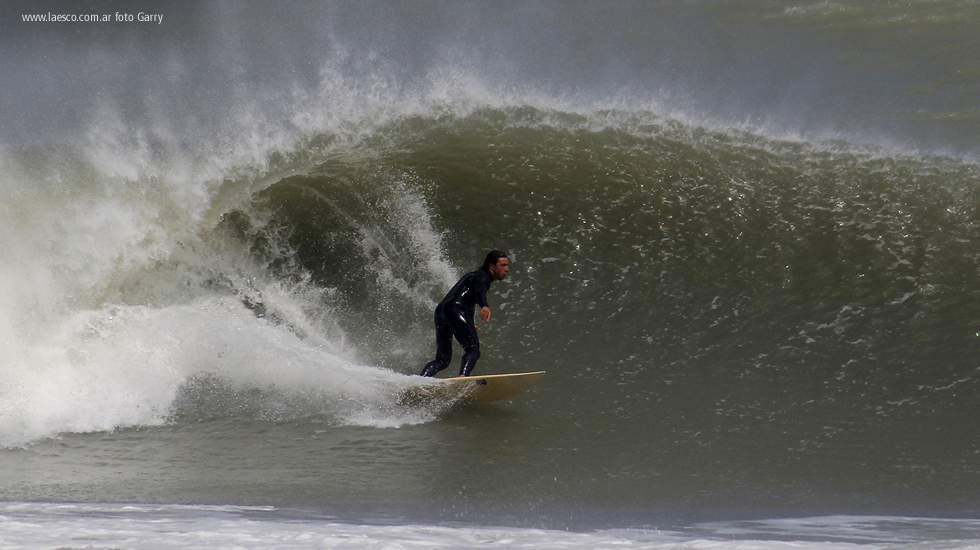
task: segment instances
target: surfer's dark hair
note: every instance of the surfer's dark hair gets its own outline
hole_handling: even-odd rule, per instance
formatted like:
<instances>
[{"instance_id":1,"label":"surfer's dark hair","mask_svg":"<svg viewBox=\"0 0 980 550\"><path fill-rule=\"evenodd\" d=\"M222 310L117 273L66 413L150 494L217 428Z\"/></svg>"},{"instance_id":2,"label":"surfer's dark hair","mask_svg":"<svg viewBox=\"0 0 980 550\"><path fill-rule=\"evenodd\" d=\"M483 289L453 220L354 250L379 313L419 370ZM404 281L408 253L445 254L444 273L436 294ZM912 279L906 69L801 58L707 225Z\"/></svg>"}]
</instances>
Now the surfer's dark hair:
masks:
<instances>
[{"instance_id":1,"label":"surfer's dark hair","mask_svg":"<svg viewBox=\"0 0 980 550\"><path fill-rule=\"evenodd\" d=\"M481 269L489 271L490 265L496 265L499 259L508 257L506 253L498 250L491 250L487 255Z\"/></svg>"}]
</instances>

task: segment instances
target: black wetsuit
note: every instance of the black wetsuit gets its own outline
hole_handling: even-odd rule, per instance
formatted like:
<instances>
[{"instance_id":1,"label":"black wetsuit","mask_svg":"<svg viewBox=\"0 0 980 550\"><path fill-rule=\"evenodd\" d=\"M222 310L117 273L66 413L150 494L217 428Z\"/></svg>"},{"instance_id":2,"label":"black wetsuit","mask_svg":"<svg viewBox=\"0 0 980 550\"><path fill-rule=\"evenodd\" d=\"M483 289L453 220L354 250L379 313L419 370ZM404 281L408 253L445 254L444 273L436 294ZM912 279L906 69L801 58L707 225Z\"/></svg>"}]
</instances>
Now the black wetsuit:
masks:
<instances>
[{"instance_id":1,"label":"black wetsuit","mask_svg":"<svg viewBox=\"0 0 980 550\"><path fill-rule=\"evenodd\" d=\"M488 307L486 294L493 280L491 273L483 268L463 276L436 307L434 316L437 348L435 360L427 364L421 372L421 376L431 376L448 367L452 356L452 342L453 336L461 345L464 352L461 363L460 374L469 376L480 356L479 341L473 318L475 306Z\"/></svg>"}]
</instances>

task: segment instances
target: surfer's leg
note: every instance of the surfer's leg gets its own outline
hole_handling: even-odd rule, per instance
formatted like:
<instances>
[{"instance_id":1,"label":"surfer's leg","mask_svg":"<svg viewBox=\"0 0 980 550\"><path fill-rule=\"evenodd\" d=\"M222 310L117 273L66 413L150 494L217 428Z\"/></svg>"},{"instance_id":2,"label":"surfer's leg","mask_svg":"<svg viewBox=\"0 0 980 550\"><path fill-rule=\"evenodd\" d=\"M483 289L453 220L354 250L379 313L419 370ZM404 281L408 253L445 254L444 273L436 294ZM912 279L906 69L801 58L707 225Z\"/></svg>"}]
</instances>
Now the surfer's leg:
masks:
<instances>
[{"instance_id":1,"label":"surfer's leg","mask_svg":"<svg viewBox=\"0 0 980 550\"><path fill-rule=\"evenodd\" d=\"M479 344L476 344L476 348L464 353L461 361L460 376L469 376L475 367L477 361L480 357Z\"/></svg>"},{"instance_id":2,"label":"surfer's leg","mask_svg":"<svg viewBox=\"0 0 980 550\"><path fill-rule=\"evenodd\" d=\"M460 376L468 376L473 370L477 361L480 357L480 346L478 336L473 321L460 311L453 311L451 315L447 315L453 334L462 347L464 354L461 361L460 370Z\"/></svg>"},{"instance_id":3,"label":"surfer's leg","mask_svg":"<svg viewBox=\"0 0 980 550\"><path fill-rule=\"evenodd\" d=\"M426 365L420 374L423 376L430 377L449 366L452 356L452 344L453 332L451 327L445 320L441 314L440 307L437 307L434 316L435 320L436 342L437 349L435 359Z\"/></svg>"}]
</instances>

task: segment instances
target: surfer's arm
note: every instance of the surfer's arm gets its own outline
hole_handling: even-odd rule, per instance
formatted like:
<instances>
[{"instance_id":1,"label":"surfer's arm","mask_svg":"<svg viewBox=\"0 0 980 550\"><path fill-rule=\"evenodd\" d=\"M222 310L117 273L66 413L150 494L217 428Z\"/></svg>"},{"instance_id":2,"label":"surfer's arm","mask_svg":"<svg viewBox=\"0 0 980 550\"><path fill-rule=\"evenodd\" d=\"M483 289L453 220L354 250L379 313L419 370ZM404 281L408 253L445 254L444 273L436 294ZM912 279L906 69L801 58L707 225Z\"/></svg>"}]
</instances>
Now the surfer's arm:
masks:
<instances>
[{"instance_id":1,"label":"surfer's arm","mask_svg":"<svg viewBox=\"0 0 980 550\"><path fill-rule=\"evenodd\" d=\"M480 318L483 323L489 321L491 314L486 295L490 285L492 282L489 272L483 271L478 272L481 276L477 280L474 286L476 303L481 307L480 312Z\"/></svg>"}]
</instances>

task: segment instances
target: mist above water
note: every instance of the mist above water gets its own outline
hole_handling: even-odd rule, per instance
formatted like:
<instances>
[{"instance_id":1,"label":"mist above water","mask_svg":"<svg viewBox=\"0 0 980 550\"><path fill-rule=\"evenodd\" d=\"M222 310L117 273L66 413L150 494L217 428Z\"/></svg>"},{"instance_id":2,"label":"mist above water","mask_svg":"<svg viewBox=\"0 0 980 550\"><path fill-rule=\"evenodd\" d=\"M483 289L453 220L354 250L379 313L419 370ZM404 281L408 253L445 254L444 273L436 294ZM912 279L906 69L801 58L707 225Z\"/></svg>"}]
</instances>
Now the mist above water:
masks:
<instances>
[{"instance_id":1,"label":"mist above water","mask_svg":"<svg viewBox=\"0 0 980 550\"><path fill-rule=\"evenodd\" d=\"M868 5L858 2L775 2L761 0L734 4L711 2L504 2L500 3L424 1L413 2L323 3L158 2L141 6L117 2L48 2L4 8L1 68L6 76L0 114L6 123L0 141L6 145L74 142L112 119L124 126L130 139L177 143L193 149L199 143L306 132L328 120L349 120L352 115L388 105L464 98L478 103L500 99L535 102L541 100L651 107L665 114L723 125L748 125L768 132L811 139L836 138L966 154L975 153L976 54L972 40L980 18L971 4L952 1ZM164 23L24 23L20 13L47 12L62 13L146 11L165 15Z\"/></svg>"}]
</instances>

